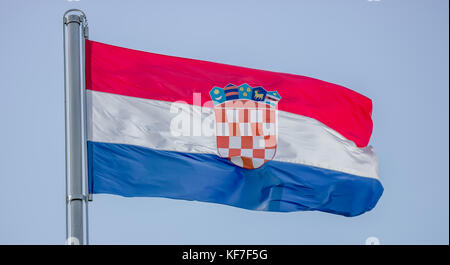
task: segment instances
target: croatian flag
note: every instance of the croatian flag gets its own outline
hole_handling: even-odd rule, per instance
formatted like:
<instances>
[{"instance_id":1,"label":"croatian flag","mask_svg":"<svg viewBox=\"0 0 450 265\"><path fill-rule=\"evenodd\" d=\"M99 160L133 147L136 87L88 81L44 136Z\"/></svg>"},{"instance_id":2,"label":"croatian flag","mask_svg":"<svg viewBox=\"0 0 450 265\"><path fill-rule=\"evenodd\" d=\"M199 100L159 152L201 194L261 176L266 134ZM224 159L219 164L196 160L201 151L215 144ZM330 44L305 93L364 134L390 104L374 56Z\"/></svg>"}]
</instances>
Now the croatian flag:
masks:
<instances>
[{"instance_id":1,"label":"croatian flag","mask_svg":"<svg viewBox=\"0 0 450 265\"><path fill-rule=\"evenodd\" d=\"M286 212L304 210L317 210L347 216L355 216L370 210L375 206L383 191L379 177L377 159L372 147L368 145L372 131L372 103L370 99L344 87L304 76L266 71L133 50L86 40L86 77L89 185L91 193L105 193L131 197L137 196L160 197L216 203L254 210Z\"/></svg>"}]
</instances>

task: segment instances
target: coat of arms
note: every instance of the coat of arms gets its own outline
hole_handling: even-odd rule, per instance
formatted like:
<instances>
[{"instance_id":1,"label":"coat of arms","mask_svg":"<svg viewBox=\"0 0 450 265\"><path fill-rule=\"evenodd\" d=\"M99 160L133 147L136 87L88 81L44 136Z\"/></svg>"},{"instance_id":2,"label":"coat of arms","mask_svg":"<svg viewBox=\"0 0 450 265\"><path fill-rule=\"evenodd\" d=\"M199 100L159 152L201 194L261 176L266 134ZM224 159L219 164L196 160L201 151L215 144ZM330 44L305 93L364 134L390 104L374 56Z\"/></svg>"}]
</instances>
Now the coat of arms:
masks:
<instances>
[{"instance_id":1,"label":"coat of arms","mask_svg":"<svg viewBox=\"0 0 450 265\"><path fill-rule=\"evenodd\" d=\"M235 165L248 169L252 169L259 168L268 161L274 158L277 146L277 103L281 98L276 91L267 91L262 87L252 87L246 84L238 86L230 84L223 88L217 87L212 88L210 95L214 103L214 107L216 124L216 135L218 155L221 157L226 158Z\"/></svg>"}]
</instances>

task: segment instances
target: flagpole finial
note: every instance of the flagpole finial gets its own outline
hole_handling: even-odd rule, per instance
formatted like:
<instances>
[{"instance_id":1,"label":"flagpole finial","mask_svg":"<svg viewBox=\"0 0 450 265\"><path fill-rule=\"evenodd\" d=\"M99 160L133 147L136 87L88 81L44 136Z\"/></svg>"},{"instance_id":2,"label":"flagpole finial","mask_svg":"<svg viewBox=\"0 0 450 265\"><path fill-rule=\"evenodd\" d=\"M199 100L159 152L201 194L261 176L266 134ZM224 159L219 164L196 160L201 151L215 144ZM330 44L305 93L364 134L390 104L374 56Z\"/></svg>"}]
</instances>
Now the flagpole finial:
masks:
<instances>
[{"instance_id":1,"label":"flagpole finial","mask_svg":"<svg viewBox=\"0 0 450 265\"><path fill-rule=\"evenodd\" d=\"M66 24L74 22L79 24L82 25L82 30L83 36L85 39L89 39L89 36L88 23L86 15L82 10L78 9L69 9L64 13L63 18L63 24L66 25ZM77 14L70 14L72 13L79 13Z\"/></svg>"},{"instance_id":2,"label":"flagpole finial","mask_svg":"<svg viewBox=\"0 0 450 265\"><path fill-rule=\"evenodd\" d=\"M82 10L78 9L71 9L67 10L64 14L63 17L66 17L69 13L76 12L80 13L82 16L86 17L86 15Z\"/></svg>"}]
</instances>

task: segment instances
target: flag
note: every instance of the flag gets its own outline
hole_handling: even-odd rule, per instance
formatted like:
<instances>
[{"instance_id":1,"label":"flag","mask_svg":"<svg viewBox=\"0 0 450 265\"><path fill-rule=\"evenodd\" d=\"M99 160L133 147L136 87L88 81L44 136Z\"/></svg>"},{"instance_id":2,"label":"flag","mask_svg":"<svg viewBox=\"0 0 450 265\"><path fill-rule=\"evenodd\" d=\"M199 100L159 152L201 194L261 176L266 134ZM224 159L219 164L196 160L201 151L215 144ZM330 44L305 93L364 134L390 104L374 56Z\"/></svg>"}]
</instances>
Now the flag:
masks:
<instances>
[{"instance_id":1,"label":"flag","mask_svg":"<svg viewBox=\"0 0 450 265\"><path fill-rule=\"evenodd\" d=\"M359 93L338 85L304 76L267 71L139 51L86 40L86 81L89 189L91 193L104 193L132 197L159 197L216 203L254 210L286 212L304 210L315 210L347 216L355 216L370 210L375 206L384 190L379 178L377 158L372 147L368 145L372 131L372 101Z\"/></svg>"}]
</instances>

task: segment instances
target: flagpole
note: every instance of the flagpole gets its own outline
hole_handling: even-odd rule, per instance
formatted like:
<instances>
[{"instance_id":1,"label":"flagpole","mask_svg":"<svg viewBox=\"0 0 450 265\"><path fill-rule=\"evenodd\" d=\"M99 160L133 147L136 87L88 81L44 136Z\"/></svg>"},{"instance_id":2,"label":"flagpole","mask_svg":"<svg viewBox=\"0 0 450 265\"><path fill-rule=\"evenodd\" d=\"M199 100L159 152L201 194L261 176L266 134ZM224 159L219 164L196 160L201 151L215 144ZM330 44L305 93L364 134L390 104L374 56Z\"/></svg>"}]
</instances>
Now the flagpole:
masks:
<instances>
[{"instance_id":1,"label":"flagpole","mask_svg":"<svg viewBox=\"0 0 450 265\"><path fill-rule=\"evenodd\" d=\"M84 84L85 84L84 71L84 40L87 36L87 30L86 15L80 10L72 9L65 12L63 19L63 25L65 84L65 123L66 173L66 245L88 244L87 223L87 195L86 160L86 140ZM83 184L86 185L83 191ZM84 215L82 210L86 210Z\"/></svg>"}]
</instances>

